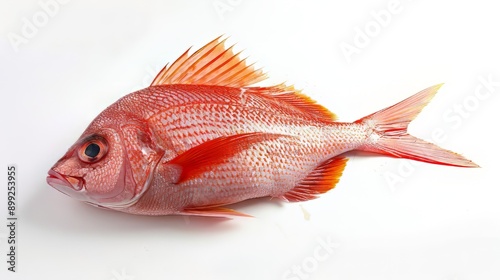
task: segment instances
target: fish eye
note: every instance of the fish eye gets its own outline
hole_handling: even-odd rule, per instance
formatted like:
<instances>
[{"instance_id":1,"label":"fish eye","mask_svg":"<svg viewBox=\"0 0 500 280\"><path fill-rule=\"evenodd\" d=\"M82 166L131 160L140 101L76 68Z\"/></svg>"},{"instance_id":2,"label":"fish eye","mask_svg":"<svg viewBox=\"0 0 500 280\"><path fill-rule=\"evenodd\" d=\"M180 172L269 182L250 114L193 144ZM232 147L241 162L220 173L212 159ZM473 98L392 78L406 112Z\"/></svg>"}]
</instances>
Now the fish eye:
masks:
<instances>
[{"instance_id":1,"label":"fish eye","mask_svg":"<svg viewBox=\"0 0 500 280\"><path fill-rule=\"evenodd\" d=\"M90 157L91 158L96 158L100 151L100 148L98 144L94 143L90 143L86 148L84 152L86 156Z\"/></svg>"},{"instance_id":2,"label":"fish eye","mask_svg":"<svg viewBox=\"0 0 500 280\"><path fill-rule=\"evenodd\" d=\"M108 147L107 143L105 139L99 136L92 136L83 143L80 148L78 154L79 158L84 162L89 163L93 163L98 161L104 157L107 152L107 147Z\"/></svg>"}]
</instances>

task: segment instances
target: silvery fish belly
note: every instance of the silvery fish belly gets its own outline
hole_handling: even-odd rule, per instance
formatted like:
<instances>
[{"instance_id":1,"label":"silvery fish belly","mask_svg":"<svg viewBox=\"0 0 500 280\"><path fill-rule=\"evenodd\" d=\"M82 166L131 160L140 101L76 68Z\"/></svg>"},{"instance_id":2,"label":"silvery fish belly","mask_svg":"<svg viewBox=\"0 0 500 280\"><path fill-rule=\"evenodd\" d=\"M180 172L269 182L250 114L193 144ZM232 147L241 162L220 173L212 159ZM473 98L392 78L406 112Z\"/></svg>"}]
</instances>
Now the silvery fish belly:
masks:
<instances>
[{"instance_id":1,"label":"silvery fish belly","mask_svg":"<svg viewBox=\"0 0 500 280\"><path fill-rule=\"evenodd\" d=\"M335 115L294 88L283 84L266 87L251 86L267 78L264 73L249 66L228 48L223 47L225 41L217 38L192 54L185 53L160 72L149 87L125 96L100 113L67 152L49 171L47 182L62 193L95 206L134 214L151 215L180 214L222 217L247 216L224 206L251 198L270 196L289 201L303 201L312 199L334 187L339 180L347 161L342 154L347 151L358 150L438 164L465 167L478 167L462 156L407 134L407 126L431 100L441 85L429 87L394 105L351 123L337 122Z\"/></svg>"}]
</instances>

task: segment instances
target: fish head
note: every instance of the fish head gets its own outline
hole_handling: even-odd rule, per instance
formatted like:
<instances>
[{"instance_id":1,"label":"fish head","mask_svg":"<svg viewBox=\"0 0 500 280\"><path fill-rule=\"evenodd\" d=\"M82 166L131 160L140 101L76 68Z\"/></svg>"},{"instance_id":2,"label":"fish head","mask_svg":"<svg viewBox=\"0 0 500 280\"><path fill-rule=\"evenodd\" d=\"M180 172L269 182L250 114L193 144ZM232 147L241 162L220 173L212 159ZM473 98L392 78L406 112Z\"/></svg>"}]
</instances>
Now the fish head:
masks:
<instances>
[{"instance_id":1,"label":"fish head","mask_svg":"<svg viewBox=\"0 0 500 280\"><path fill-rule=\"evenodd\" d=\"M152 176L152 172L161 156L151 146L151 139L139 127L132 125L107 126L94 124L99 122L94 122L68 150L64 156L48 171L47 183L59 191L71 197L97 207L117 210L121 210L134 204L147 188Z\"/></svg>"}]
</instances>

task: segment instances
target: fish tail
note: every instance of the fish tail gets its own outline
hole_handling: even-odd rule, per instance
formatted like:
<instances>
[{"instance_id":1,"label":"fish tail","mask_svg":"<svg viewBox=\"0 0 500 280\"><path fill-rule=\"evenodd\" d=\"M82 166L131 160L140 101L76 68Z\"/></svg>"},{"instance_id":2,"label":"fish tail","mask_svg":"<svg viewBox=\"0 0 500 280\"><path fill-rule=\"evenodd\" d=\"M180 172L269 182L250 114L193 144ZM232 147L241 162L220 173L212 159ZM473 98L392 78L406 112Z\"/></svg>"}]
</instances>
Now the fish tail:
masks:
<instances>
[{"instance_id":1,"label":"fish tail","mask_svg":"<svg viewBox=\"0 0 500 280\"><path fill-rule=\"evenodd\" d=\"M463 156L413 136L407 133L407 128L409 124L433 98L442 84L439 84L425 89L406 99L394 105L381 110L358 120L355 123L366 125L368 134L366 143L361 146L358 150L368 151L400 158L404 158L437 164L464 167L480 167Z\"/></svg>"}]
</instances>

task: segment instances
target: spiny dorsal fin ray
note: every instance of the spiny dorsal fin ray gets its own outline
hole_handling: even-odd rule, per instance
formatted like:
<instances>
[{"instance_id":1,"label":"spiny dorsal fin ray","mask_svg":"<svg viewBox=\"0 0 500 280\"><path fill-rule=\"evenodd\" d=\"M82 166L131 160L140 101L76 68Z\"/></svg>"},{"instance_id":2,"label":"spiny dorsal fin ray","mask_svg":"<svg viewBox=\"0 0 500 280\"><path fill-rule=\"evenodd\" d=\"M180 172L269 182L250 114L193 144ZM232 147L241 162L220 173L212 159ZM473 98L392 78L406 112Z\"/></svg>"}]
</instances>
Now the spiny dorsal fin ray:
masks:
<instances>
[{"instance_id":1,"label":"spiny dorsal fin ray","mask_svg":"<svg viewBox=\"0 0 500 280\"><path fill-rule=\"evenodd\" d=\"M247 91L269 96L278 99L291 105L306 113L326 121L333 121L337 119L336 115L317 103L313 100L296 89L292 86L281 84L269 87L248 87L267 78L266 74L260 69L254 70L254 64L247 65L246 58L242 59L238 58L241 52L234 54L233 49L234 45L227 48L223 47L226 39L221 40L221 35L207 44L192 54L188 55L190 48L186 51L173 63L169 67L168 63L160 72L153 81L151 85L180 84L196 84L239 87L246 87Z\"/></svg>"},{"instance_id":2,"label":"spiny dorsal fin ray","mask_svg":"<svg viewBox=\"0 0 500 280\"><path fill-rule=\"evenodd\" d=\"M188 55L189 49L185 52L170 66L166 65L160 72L153 81L151 86L157 85L174 84L199 84L225 86L240 87L244 87L261 81L267 78L264 72L260 69L255 70L252 64L247 66L245 60L239 58L239 53L233 54L233 46L226 49L224 46L226 39L221 40L221 35L192 54Z\"/></svg>"}]
</instances>

